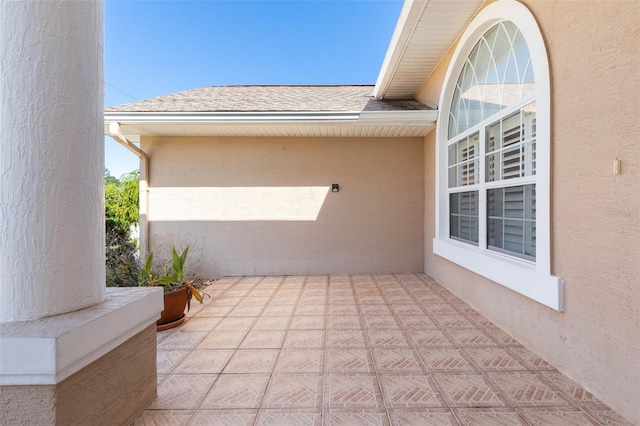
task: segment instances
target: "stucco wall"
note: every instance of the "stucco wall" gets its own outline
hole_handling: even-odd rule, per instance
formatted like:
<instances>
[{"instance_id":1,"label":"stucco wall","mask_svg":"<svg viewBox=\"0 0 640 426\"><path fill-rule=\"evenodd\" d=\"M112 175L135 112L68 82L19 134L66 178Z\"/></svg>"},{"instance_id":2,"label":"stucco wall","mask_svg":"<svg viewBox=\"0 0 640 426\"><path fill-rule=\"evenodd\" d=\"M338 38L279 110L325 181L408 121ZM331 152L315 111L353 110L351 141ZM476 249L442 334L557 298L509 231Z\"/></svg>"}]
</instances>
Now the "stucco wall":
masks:
<instances>
[{"instance_id":1,"label":"stucco wall","mask_svg":"<svg viewBox=\"0 0 640 426\"><path fill-rule=\"evenodd\" d=\"M190 247L188 269L204 277L217 277L224 275L334 273L422 271L424 252L423 217L424 195L424 155L422 139L358 138L184 138L155 137L142 139L142 147L151 156L149 197L150 243L155 256L168 256L171 246ZM340 184L340 191L334 194L330 189L332 183Z\"/></svg>"},{"instance_id":2,"label":"stucco wall","mask_svg":"<svg viewBox=\"0 0 640 426\"><path fill-rule=\"evenodd\" d=\"M565 313L556 312L469 272L433 254L431 248L435 230L435 131L425 138L425 271L440 283L455 293L633 422L640 423L640 178L640 121L637 116L640 109L640 1L606 1L574 2L524 1L537 19L548 48L552 83L552 198L551 203L552 273L565 279ZM422 99L437 102L445 72L450 60L448 55L419 94ZM622 174L614 177L612 165L615 158L622 159Z\"/></svg>"}]
</instances>

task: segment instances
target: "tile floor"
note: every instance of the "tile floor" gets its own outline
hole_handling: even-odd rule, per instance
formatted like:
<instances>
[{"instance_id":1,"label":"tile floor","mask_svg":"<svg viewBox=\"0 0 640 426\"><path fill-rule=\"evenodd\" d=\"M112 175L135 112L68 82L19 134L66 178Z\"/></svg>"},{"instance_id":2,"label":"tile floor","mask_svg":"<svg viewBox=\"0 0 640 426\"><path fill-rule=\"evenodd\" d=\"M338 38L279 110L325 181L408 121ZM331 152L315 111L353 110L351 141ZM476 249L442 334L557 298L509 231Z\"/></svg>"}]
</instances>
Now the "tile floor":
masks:
<instances>
[{"instance_id":1,"label":"tile floor","mask_svg":"<svg viewBox=\"0 0 640 426\"><path fill-rule=\"evenodd\" d=\"M158 333L158 397L133 424L138 425L472 425L618 425L629 424L601 402L424 274L398 274L388 275L288 276L223 278L205 290L212 297L203 305L193 306L187 320L181 327Z\"/></svg>"}]
</instances>

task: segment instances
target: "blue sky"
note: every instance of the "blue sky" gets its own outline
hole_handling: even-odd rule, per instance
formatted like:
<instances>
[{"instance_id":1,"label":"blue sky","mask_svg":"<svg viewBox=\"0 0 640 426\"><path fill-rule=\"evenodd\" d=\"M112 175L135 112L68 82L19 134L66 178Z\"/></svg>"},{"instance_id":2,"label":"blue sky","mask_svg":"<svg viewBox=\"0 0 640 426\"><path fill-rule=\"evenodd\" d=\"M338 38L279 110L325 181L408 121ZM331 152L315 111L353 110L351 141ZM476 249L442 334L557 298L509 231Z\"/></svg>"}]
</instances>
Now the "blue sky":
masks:
<instances>
[{"instance_id":1,"label":"blue sky","mask_svg":"<svg viewBox=\"0 0 640 426\"><path fill-rule=\"evenodd\" d=\"M111 106L199 87L233 84L375 84L377 77L402 6L402 0L275 1L271 0L253 1L183 1L135 1L105 0L105 106ZM105 141L105 163L113 175L118 176L138 168L137 157L107 137Z\"/></svg>"}]
</instances>

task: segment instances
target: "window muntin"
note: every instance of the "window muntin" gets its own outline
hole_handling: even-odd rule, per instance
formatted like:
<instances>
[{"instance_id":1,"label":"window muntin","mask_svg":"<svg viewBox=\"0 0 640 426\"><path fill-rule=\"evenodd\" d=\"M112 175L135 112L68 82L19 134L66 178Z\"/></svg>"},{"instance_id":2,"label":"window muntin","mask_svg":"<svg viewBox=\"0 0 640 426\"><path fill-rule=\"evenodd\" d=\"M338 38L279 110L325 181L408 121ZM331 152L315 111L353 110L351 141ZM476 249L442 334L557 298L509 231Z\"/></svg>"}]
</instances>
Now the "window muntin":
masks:
<instances>
[{"instance_id":1,"label":"window muntin","mask_svg":"<svg viewBox=\"0 0 640 426\"><path fill-rule=\"evenodd\" d=\"M476 44L467 58L456 83L449 114L448 138L452 138L523 98L533 95L535 90L535 82L529 49L522 34L515 24L509 21L505 21L496 25L484 34Z\"/></svg>"},{"instance_id":2,"label":"window muntin","mask_svg":"<svg viewBox=\"0 0 640 426\"><path fill-rule=\"evenodd\" d=\"M449 238L530 261L536 259L535 186L536 164L536 103L533 94L535 87L529 51L522 35L513 23L506 21L494 25L477 42L467 58L457 80L453 96L448 131L448 146ZM485 213L481 215L479 205L486 202ZM487 241L480 241L481 230ZM461 190L471 186L474 190Z\"/></svg>"}]
</instances>

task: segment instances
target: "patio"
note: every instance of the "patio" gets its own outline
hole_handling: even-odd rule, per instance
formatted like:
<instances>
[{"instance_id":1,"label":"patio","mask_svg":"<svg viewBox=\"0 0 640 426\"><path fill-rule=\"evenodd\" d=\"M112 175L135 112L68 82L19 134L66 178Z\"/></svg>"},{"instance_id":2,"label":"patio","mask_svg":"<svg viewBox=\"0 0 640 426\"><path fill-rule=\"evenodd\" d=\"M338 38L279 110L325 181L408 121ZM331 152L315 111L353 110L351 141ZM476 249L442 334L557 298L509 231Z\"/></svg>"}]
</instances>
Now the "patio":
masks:
<instances>
[{"instance_id":1,"label":"patio","mask_svg":"<svg viewBox=\"0 0 640 426\"><path fill-rule=\"evenodd\" d=\"M180 327L157 334L158 398L133 424L202 425L410 425L614 425L628 424L623 418L424 274L396 274L386 275L279 276L223 278L205 290L211 297L202 305L194 303L187 321Z\"/></svg>"}]
</instances>

